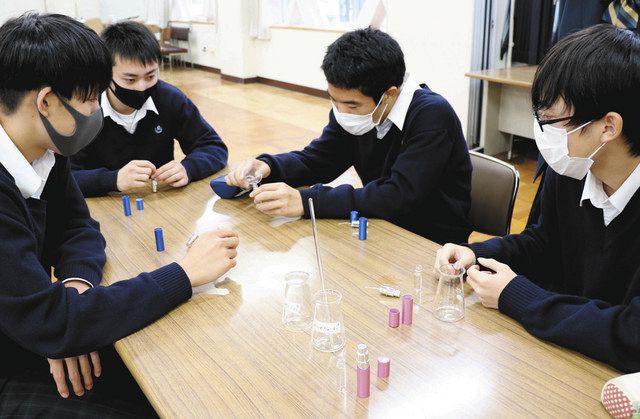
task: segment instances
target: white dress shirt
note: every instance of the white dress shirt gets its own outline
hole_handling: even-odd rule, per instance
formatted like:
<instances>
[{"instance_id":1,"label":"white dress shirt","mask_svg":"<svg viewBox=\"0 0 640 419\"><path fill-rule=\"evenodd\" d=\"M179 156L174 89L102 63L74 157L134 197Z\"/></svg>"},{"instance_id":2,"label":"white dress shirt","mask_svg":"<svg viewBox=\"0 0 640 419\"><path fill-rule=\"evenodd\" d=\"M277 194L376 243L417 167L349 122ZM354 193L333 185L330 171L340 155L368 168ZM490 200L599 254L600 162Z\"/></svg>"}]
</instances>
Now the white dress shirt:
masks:
<instances>
[{"instance_id":1,"label":"white dress shirt","mask_svg":"<svg viewBox=\"0 0 640 419\"><path fill-rule=\"evenodd\" d=\"M102 95L101 102L104 117L110 117L113 121L122 126L125 130L131 134L135 132L137 125L146 115L147 111L152 111L159 115L159 113L152 98L148 98L140 109L135 111L128 115L122 114L114 110L109 101L106 90Z\"/></svg>"},{"instance_id":2,"label":"white dress shirt","mask_svg":"<svg viewBox=\"0 0 640 419\"><path fill-rule=\"evenodd\" d=\"M0 162L14 179L16 185L25 199L32 198L39 199L49 175L55 163L55 158L54 154L51 150L47 150L44 155L34 161L30 164L9 137L2 126L0 126Z\"/></svg>"},{"instance_id":3,"label":"white dress shirt","mask_svg":"<svg viewBox=\"0 0 640 419\"><path fill-rule=\"evenodd\" d=\"M384 138L394 124L402 131L408 110L413 98L415 91L421 88L419 84L409 76L409 72L405 76L402 86L400 88L400 92L393 107L384 122L377 126L376 125L378 139Z\"/></svg>"},{"instance_id":4,"label":"white dress shirt","mask_svg":"<svg viewBox=\"0 0 640 419\"><path fill-rule=\"evenodd\" d=\"M602 182L589 171L586 177L580 204L581 206L584 200L590 200L592 205L603 210L603 217L605 226L608 226L624 209L637 190L640 188L640 165L638 165L627 179L623 183L617 191L610 196L605 193Z\"/></svg>"}]
</instances>

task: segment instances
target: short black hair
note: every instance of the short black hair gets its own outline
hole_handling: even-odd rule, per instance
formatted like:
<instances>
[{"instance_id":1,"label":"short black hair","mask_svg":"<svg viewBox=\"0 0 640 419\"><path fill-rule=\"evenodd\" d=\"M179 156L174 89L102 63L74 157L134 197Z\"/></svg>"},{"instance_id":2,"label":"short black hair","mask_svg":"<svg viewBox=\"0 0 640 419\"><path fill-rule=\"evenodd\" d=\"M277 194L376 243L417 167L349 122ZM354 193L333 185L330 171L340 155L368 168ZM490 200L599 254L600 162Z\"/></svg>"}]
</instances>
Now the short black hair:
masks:
<instances>
[{"instance_id":1,"label":"short black hair","mask_svg":"<svg viewBox=\"0 0 640 419\"><path fill-rule=\"evenodd\" d=\"M56 14L41 14L30 12L19 17L10 19L0 27L0 105L5 113L10 114L14 112L27 92L48 86L55 92L68 99L75 95L84 101L103 92L111 81L112 67L109 52L96 33L83 24L67 16Z\"/></svg>"},{"instance_id":2,"label":"short black hair","mask_svg":"<svg viewBox=\"0 0 640 419\"><path fill-rule=\"evenodd\" d=\"M321 66L327 80L330 84L339 88L350 89L358 89L365 95L373 98L376 103L380 100L385 91L392 86L401 87L406 69L404 59L404 55L397 41L384 32L369 27L365 29L360 29L345 33L329 46L326 53Z\"/></svg>"},{"instance_id":3,"label":"short black hair","mask_svg":"<svg viewBox=\"0 0 640 419\"><path fill-rule=\"evenodd\" d=\"M640 108L640 35L629 30L621 29L608 24L599 24L569 35L554 46L541 61L532 85L532 103L535 110L541 110L551 107L560 98L574 110L574 115L569 124L576 126L601 118L609 112L618 112L623 120L623 135L632 155L636 156L640 155L640 118L638 112Z\"/></svg>"},{"instance_id":4,"label":"short black hair","mask_svg":"<svg viewBox=\"0 0 640 419\"><path fill-rule=\"evenodd\" d=\"M161 62L161 52L159 43L154 34L144 25L138 22L130 21L123 21L108 26L102 31L101 36L112 55L114 66L117 57L147 65Z\"/></svg>"}]
</instances>

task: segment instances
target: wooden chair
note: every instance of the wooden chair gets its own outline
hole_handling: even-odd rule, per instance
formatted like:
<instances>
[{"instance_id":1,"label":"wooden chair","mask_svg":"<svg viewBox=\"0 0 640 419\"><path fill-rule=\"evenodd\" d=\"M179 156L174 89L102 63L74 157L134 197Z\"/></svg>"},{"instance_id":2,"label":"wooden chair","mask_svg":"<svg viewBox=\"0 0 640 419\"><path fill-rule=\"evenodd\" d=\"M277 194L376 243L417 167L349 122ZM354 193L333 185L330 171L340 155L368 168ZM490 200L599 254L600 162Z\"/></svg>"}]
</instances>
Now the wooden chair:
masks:
<instances>
[{"instance_id":1,"label":"wooden chair","mask_svg":"<svg viewBox=\"0 0 640 419\"><path fill-rule=\"evenodd\" d=\"M191 57L189 36L190 28L176 27L170 26L164 30L163 30L160 42L161 50L161 55L164 57L168 57L171 70L172 68L173 57L181 57L188 54L192 69L193 67L193 61ZM186 48L182 46L186 42Z\"/></svg>"}]
</instances>

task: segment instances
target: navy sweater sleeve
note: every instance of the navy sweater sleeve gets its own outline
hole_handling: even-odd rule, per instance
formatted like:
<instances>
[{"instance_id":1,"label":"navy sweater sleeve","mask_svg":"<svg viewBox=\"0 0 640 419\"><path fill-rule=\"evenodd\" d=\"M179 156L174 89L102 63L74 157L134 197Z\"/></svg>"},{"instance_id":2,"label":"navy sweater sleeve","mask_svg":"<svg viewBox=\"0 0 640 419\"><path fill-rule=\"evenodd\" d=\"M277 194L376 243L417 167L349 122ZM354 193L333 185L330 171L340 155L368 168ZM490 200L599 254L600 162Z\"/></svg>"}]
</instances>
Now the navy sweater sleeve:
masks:
<instances>
[{"instance_id":1,"label":"navy sweater sleeve","mask_svg":"<svg viewBox=\"0 0 640 419\"><path fill-rule=\"evenodd\" d=\"M117 178L118 170L110 170L104 167L91 169L87 169L88 163L91 158L89 149L85 148L73 156L71 160L71 167L73 174L80 189L86 197L102 196L112 192L117 191Z\"/></svg>"},{"instance_id":2,"label":"navy sweater sleeve","mask_svg":"<svg viewBox=\"0 0 640 419\"><path fill-rule=\"evenodd\" d=\"M353 154L354 150L350 136L337 122L333 115L333 111L329 111L329 124L324 128L320 137L312 142L302 150L274 155L264 154L256 157L269 165L271 173L265 182L285 182L291 187L307 186L317 182L328 183L335 179L350 167L353 160Z\"/></svg>"},{"instance_id":3,"label":"navy sweater sleeve","mask_svg":"<svg viewBox=\"0 0 640 419\"><path fill-rule=\"evenodd\" d=\"M104 248L106 243L99 229L99 224L91 218L87 205L73 177L69 171L68 159L57 156L60 165L53 170L60 170L60 178L66 180L63 191L55 196L61 217L52 228L56 237L46 245L53 249L53 256L51 262L55 269L55 274L59 281L68 278L77 277L87 280L95 286L99 285L102 277L102 271L106 258ZM49 203L50 207L54 205L54 201Z\"/></svg>"},{"instance_id":4,"label":"navy sweater sleeve","mask_svg":"<svg viewBox=\"0 0 640 419\"><path fill-rule=\"evenodd\" d=\"M402 150L392 168L389 176L379 178L366 184L361 188L355 188L350 185L341 185L334 188L318 184L300 192L305 206L305 216L309 217L308 198L313 198L317 216L324 218L344 218L354 209L364 216L386 219L401 216L415 206L418 200L436 186L446 163L445 158L435 158L425 162L425 156L447 156L451 150L450 132L446 130L423 130L416 133L406 140Z\"/></svg>"},{"instance_id":5,"label":"navy sweater sleeve","mask_svg":"<svg viewBox=\"0 0 640 419\"><path fill-rule=\"evenodd\" d=\"M178 107L175 112L177 127L176 138L186 156L181 162L185 168L190 182L202 179L220 170L227 164L228 154L227 147L211 125L205 120L193 102L176 88L172 88L180 92L174 99Z\"/></svg>"},{"instance_id":6,"label":"navy sweater sleeve","mask_svg":"<svg viewBox=\"0 0 640 419\"><path fill-rule=\"evenodd\" d=\"M79 294L74 288L67 288L60 282L52 283L48 272L41 263L37 255L38 241L33 231L33 227L19 201L23 197L3 184L0 188L0 262L3 267L0 271L0 329L3 334L24 348L45 357L58 358L73 356L94 351L112 343L136 331L154 321L191 296L190 282L181 267L174 263L161 268L115 284L108 287L98 286ZM62 272L72 273L74 269L61 267ZM65 255L62 260L71 260L70 255Z\"/></svg>"},{"instance_id":7,"label":"navy sweater sleeve","mask_svg":"<svg viewBox=\"0 0 640 419\"><path fill-rule=\"evenodd\" d=\"M426 196L437 186L452 151L454 131L453 112L448 105L439 104L419 113L425 117L413 125L402 145L397 158L391 168L390 174L372 181L360 188L355 188L350 185L343 185L333 188L319 183L310 188L300 191L304 207L305 217L309 217L308 199L313 197L316 215L325 218L346 218L351 210L357 210L363 215L376 218L391 219L402 215L411 210L422 197ZM353 138L340 138L334 135L329 138L324 133L335 133L343 131L332 114L329 123L318 143L333 141L329 151L320 150L317 144L312 143L303 153L307 159L318 163L312 167L308 164L301 164L299 154L290 153L278 156L278 172L289 183L289 174L293 167L304 167L306 176L302 179L324 182L332 180L349 166L352 156L345 150ZM259 156L273 168L272 159ZM317 173L332 175L323 177Z\"/></svg>"},{"instance_id":8,"label":"navy sweater sleeve","mask_svg":"<svg viewBox=\"0 0 640 419\"><path fill-rule=\"evenodd\" d=\"M556 181L557 174L548 168L542 193L542 211L540 220L522 233L468 245L480 257L493 258L509 265L519 275L506 286L499 298L499 310L521 323L528 332L537 337L576 351L605 362L625 372L640 371L640 296L633 298L628 305L612 305L603 301L548 291L536 283L545 279L533 281L527 272L537 272L536 266L560 266L552 259L561 251L556 245L560 239L552 233L558 231L555 205Z\"/></svg>"},{"instance_id":9,"label":"navy sweater sleeve","mask_svg":"<svg viewBox=\"0 0 640 419\"><path fill-rule=\"evenodd\" d=\"M596 359L603 361L624 372L640 372L640 296L633 298L628 305L611 305L605 302L578 296L559 294L545 290L532 282L524 276L517 276L508 284L499 297L499 308L501 312L520 322L528 332L537 337L579 352Z\"/></svg>"}]
</instances>

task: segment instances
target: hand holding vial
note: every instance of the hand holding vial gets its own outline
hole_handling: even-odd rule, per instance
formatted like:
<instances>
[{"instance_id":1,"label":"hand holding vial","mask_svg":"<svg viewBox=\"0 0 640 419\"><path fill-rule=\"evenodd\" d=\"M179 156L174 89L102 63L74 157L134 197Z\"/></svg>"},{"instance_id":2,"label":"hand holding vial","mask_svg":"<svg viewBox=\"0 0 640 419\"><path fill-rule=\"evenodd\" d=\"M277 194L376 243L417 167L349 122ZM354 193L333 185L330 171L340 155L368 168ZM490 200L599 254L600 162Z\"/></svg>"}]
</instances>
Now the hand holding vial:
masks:
<instances>
[{"instance_id":1,"label":"hand holding vial","mask_svg":"<svg viewBox=\"0 0 640 419\"><path fill-rule=\"evenodd\" d=\"M255 159L249 159L242 162L231 172L226 177L227 185L240 187L244 189L255 189L262 180L263 179L268 177L271 173L269 165L262 161Z\"/></svg>"}]
</instances>

